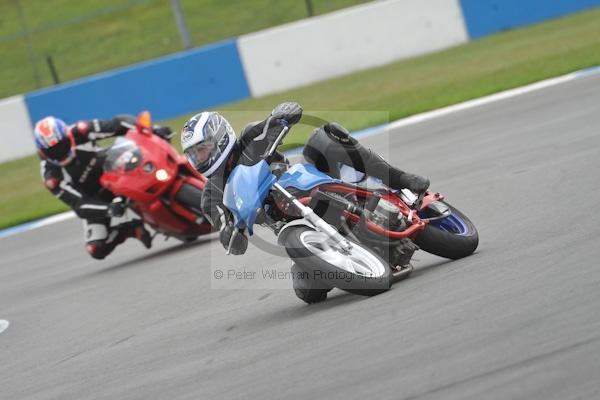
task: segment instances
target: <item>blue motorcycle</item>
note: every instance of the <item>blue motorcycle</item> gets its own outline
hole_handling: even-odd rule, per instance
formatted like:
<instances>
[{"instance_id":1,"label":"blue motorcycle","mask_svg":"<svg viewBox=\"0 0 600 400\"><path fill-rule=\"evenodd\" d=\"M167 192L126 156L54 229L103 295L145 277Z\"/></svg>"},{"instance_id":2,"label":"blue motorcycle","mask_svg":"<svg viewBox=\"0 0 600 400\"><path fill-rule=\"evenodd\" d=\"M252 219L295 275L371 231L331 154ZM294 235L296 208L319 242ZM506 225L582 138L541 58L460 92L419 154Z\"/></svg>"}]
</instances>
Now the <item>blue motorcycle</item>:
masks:
<instances>
[{"instance_id":1,"label":"blue motorcycle","mask_svg":"<svg viewBox=\"0 0 600 400\"><path fill-rule=\"evenodd\" d=\"M237 165L228 178L224 192L224 204L233 214L235 226L253 235L253 226L259 224L270 228L293 261L292 274L296 295L308 304L326 300L328 291L335 287L356 294L371 296L387 291L392 284L409 276L412 270L411 257L418 248L443 257L457 259L472 254L478 246L478 233L472 222L457 209L444 202L442 194L429 192L418 196L408 190L396 191L384 186L365 181L359 184L347 183L323 173L311 164L282 165L272 161L274 153L289 131L290 126L284 123L279 134L270 141L264 154L250 165Z\"/></svg>"}]
</instances>

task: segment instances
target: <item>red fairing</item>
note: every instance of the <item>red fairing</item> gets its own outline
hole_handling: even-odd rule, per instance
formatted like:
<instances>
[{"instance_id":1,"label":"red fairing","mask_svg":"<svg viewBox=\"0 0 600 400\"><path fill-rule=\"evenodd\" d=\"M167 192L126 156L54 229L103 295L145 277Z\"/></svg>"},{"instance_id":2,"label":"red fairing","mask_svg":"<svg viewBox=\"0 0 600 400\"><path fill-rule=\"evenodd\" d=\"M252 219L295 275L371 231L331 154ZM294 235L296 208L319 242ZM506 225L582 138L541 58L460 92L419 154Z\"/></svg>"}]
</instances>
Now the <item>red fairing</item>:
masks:
<instances>
[{"instance_id":1,"label":"red fairing","mask_svg":"<svg viewBox=\"0 0 600 400\"><path fill-rule=\"evenodd\" d=\"M124 137L136 143L141 155L141 162L132 169L124 168L105 170L100 180L102 185L116 195L126 197L132 201L132 208L150 225L156 230L165 234L178 237L190 237L205 234L212 231L212 226L201 217L175 200L175 196L182 184L187 183L203 190L206 182L206 178L188 166L187 159L179 154L168 142L158 136L140 131L137 126L129 131Z\"/></svg>"}]
</instances>

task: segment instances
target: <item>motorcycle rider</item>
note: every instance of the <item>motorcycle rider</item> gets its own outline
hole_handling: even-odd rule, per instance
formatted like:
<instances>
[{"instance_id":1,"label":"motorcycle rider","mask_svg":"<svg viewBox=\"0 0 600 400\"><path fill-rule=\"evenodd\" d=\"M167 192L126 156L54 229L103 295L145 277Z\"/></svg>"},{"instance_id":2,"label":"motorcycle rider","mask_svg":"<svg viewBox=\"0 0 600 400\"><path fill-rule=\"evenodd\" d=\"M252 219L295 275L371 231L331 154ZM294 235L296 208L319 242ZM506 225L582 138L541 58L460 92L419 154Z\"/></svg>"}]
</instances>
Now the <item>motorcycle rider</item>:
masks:
<instances>
[{"instance_id":1,"label":"motorcycle rider","mask_svg":"<svg viewBox=\"0 0 600 400\"><path fill-rule=\"evenodd\" d=\"M103 172L105 149L95 146L95 141L109 137L125 135L129 129L135 126L135 117L123 115L107 120L94 119L89 121L80 121L68 127L63 120L50 116L46 117L37 122L34 129L34 139L41 161L41 174L44 185L56 197L71 207L78 217L84 220L84 233L87 251L94 259L103 259L128 238L134 237L141 241L146 248L151 248L151 236L139 219L111 227L111 218L122 216L126 207L120 202L114 202L114 195L101 187L99 180ZM153 133L169 141L173 134L169 127L154 126Z\"/></svg>"},{"instance_id":2,"label":"motorcycle rider","mask_svg":"<svg viewBox=\"0 0 600 400\"><path fill-rule=\"evenodd\" d=\"M253 165L271 144L269 138L274 139L280 133L282 125L294 125L301 119L303 110L299 104L294 102L287 102L278 105L267 119L247 125L237 140L233 129L226 119L216 112L203 112L194 116L185 123L181 133L181 141L184 152L190 163L201 173L209 179L202 197L202 209L215 228L220 229L220 240L225 249L230 249L231 253L238 255L246 252L248 240L244 232L239 232L235 235L231 214L222 203L225 184L229 175L237 164ZM402 171L392 166L376 153L365 148L340 125L335 123L328 123L314 130L303 151L304 158L322 171L336 178L342 178L349 172L348 167L363 178L370 176L380 179L385 185L395 189L407 188L417 193L425 192L429 186L429 179ZM287 162L283 155L276 153L274 161Z\"/></svg>"}]
</instances>

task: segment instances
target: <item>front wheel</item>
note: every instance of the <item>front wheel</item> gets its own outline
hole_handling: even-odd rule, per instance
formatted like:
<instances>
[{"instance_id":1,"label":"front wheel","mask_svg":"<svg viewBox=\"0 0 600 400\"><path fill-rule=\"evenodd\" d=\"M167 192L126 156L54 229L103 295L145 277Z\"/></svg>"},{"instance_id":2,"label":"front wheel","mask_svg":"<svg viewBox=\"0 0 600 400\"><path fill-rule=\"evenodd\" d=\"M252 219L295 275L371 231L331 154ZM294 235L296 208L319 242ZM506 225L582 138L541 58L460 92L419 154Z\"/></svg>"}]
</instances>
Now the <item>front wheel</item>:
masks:
<instances>
[{"instance_id":1,"label":"front wheel","mask_svg":"<svg viewBox=\"0 0 600 400\"><path fill-rule=\"evenodd\" d=\"M184 243L192 243L197 240L199 236L198 235L194 235L192 236L188 236L181 239Z\"/></svg>"},{"instance_id":2,"label":"front wheel","mask_svg":"<svg viewBox=\"0 0 600 400\"><path fill-rule=\"evenodd\" d=\"M443 203L450 208L451 213L448 217L431 221L424 230L418 233L414 241L421 249L429 253L437 255L441 257L452 259L459 259L471 255L477 248L479 240L477 229L467 216L449 204ZM422 215L426 218L430 215Z\"/></svg>"},{"instance_id":3,"label":"front wheel","mask_svg":"<svg viewBox=\"0 0 600 400\"><path fill-rule=\"evenodd\" d=\"M293 284L293 288L297 297L301 300L308 304L318 303L326 300L328 292L334 288L330 287L326 288L323 282L313 279L310 272L305 270L297 264L294 264L291 269Z\"/></svg>"},{"instance_id":4,"label":"front wheel","mask_svg":"<svg viewBox=\"0 0 600 400\"><path fill-rule=\"evenodd\" d=\"M199 216L203 215L201 208L201 203L203 192L202 190L191 184L187 183L183 183L175 195L175 200L179 202L181 205Z\"/></svg>"},{"instance_id":5,"label":"front wheel","mask_svg":"<svg viewBox=\"0 0 600 400\"><path fill-rule=\"evenodd\" d=\"M351 241L352 249L346 252L332 239L324 233L305 226L291 227L285 235L283 243L290 258L310 274L309 278L323 283L323 289L334 287L353 293L366 296L372 296L389 290L391 272L388 264L364 245Z\"/></svg>"}]
</instances>

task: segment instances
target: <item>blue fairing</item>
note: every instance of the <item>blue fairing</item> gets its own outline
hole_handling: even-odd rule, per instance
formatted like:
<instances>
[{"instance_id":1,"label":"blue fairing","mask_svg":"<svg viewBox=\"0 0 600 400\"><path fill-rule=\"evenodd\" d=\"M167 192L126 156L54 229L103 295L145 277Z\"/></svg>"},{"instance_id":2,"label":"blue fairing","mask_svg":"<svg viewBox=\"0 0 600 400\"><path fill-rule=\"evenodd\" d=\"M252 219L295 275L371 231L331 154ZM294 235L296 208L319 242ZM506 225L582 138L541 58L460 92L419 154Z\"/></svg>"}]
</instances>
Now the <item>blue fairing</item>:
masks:
<instances>
[{"instance_id":1,"label":"blue fairing","mask_svg":"<svg viewBox=\"0 0 600 400\"><path fill-rule=\"evenodd\" d=\"M225 187L223 201L225 206L233 213L235 225L240 228L247 228L250 234L253 235L253 228L257 215L257 210L261 209L270 190L276 179L272 173L267 162L264 160L252 166L239 165L235 167L228 179Z\"/></svg>"},{"instance_id":2,"label":"blue fairing","mask_svg":"<svg viewBox=\"0 0 600 400\"><path fill-rule=\"evenodd\" d=\"M279 179L278 183L285 188L292 187L302 190L309 190L320 185L330 183L340 183L340 179L335 179L320 171L312 164L296 164L289 168Z\"/></svg>"}]
</instances>

